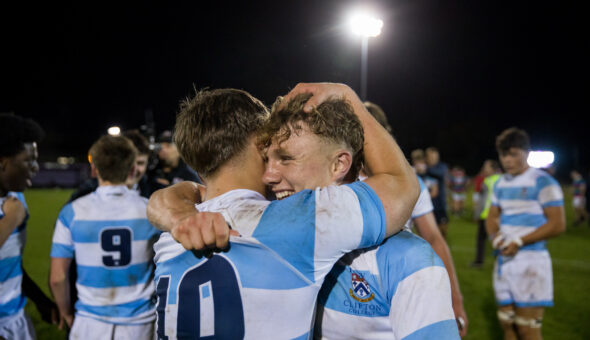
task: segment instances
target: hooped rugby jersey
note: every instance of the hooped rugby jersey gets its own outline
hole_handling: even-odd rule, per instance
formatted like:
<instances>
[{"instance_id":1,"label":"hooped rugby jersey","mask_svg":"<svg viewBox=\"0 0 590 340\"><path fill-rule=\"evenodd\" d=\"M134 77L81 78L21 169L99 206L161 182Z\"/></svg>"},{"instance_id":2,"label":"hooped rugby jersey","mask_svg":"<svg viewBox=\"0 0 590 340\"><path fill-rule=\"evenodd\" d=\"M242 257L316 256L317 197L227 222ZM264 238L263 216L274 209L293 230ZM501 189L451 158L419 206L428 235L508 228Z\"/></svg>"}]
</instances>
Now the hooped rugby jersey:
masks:
<instances>
[{"instance_id":1,"label":"hooped rugby jersey","mask_svg":"<svg viewBox=\"0 0 590 340\"><path fill-rule=\"evenodd\" d=\"M4 320L8 319L16 315L22 311L26 303L26 299L22 292L21 286L22 280L22 258L24 247L26 240L26 223L28 219L28 211L27 216L24 221L20 226L16 227L5 242L0 248L0 323ZM23 193L18 192L9 192L7 196L0 198L0 220L4 215L2 209L2 205L8 196L16 197L27 207Z\"/></svg>"},{"instance_id":2,"label":"hooped rugby jersey","mask_svg":"<svg viewBox=\"0 0 590 340\"><path fill-rule=\"evenodd\" d=\"M564 205L562 189L557 181L544 171L531 167L521 174L516 176L505 174L498 180L494 186L492 197L492 205L501 208L500 225L500 232L505 235L522 237L547 222L543 209L547 207ZM546 250L546 240L524 245L520 250Z\"/></svg>"},{"instance_id":3,"label":"hooped rugby jersey","mask_svg":"<svg viewBox=\"0 0 590 340\"><path fill-rule=\"evenodd\" d=\"M433 211L433 206L428 187L425 184L421 177L417 176L420 188L420 194L418 199L414 207L412 212L411 217L406 223L404 227L407 231L411 231L413 223L412 221L417 218L421 216L425 215Z\"/></svg>"},{"instance_id":4,"label":"hooped rugby jersey","mask_svg":"<svg viewBox=\"0 0 590 340\"><path fill-rule=\"evenodd\" d=\"M381 243L385 234L385 218L383 206L373 190L365 183L357 182L348 185L305 190L279 201L268 202L260 194L247 190L234 190L198 205L199 211L214 211L222 213L229 224L241 233L243 237L231 237L229 251L215 254L209 259L198 253L187 251L165 232L156 244L156 280L158 300L157 338L168 340L192 337L212 337L219 339L310 339L317 294L326 275L342 255L352 250Z\"/></svg>"},{"instance_id":5,"label":"hooped rugby jersey","mask_svg":"<svg viewBox=\"0 0 590 340\"><path fill-rule=\"evenodd\" d=\"M327 277L319 295L315 332L317 339L460 339L452 307L451 292L449 277L442 261L427 242L421 238L407 231L403 231L387 239L381 246L354 251L344 256L334 267Z\"/></svg>"},{"instance_id":6,"label":"hooped rugby jersey","mask_svg":"<svg viewBox=\"0 0 590 340\"><path fill-rule=\"evenodd\" d=\"M153 260L153 245L161 233L148 222L146 215L147 200L125 186L100 186L95 192L77 199L65 206L58 216L54 233L51 254L53 258L76 258L78 300L75 305L76 314L89 317L112 324L140 324L155 321L154 285L153 281L155 266Z\"/></svg>"}]
</instances>

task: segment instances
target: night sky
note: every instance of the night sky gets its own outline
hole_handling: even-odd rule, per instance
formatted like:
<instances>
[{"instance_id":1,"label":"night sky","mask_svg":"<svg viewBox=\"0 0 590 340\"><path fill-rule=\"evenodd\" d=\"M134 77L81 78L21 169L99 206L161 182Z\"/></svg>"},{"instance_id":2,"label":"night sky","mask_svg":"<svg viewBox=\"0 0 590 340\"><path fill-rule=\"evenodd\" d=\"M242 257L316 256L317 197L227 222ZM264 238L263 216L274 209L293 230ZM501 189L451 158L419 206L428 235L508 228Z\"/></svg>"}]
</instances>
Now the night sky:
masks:
<instances>
[{"instance_id":1,"label":"night sky","mask_svg":"<svg viewBox=\"0 0 590 340\"><path fill-rule=\"evenodd\" d=\"M152 111L157 132L173 127L179 101L191 93L193 87L232 87L246 90L269 105L298 82L326 81L343 82L360 91L360 39L352 36L344 25L349 9L362 5L376 11L384 22L383 33L369 42L368 99L384 108L393 127L395 136L407 155L415 148L438 146L444 162L465 166L471 175L476 173L485 158L495 158L494 138L504 128L517 125L530 133L534 148L546 148L556 152L558 172L563 178L574 165L587 170L590 160L584 117L588 117L588 54L583 47L588 45L586 12L580 7L554 2L507 3L495 1L269 1L215 2L193 1L189 4L126 5L109 6L99 2L77 2L66 6L51 2L40 5L22 2L17 5L0 4L0 76L2 87L0 94L0 112L11 112L37 120L48 134L40 146L41 160L54 160L58 155L74 156L83 161L90 144L111 125L118 124L124 129L136 128L145 123L146 111Z\"/></svg>"}]
</instances>

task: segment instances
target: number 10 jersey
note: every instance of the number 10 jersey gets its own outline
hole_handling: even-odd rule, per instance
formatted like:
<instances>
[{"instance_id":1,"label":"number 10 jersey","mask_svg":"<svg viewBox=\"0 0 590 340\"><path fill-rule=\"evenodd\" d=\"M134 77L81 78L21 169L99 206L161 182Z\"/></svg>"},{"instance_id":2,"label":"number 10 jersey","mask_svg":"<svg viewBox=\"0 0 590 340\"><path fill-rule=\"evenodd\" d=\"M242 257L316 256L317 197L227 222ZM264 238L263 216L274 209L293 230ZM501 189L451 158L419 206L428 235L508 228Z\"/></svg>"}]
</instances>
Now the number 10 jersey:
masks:
<instances>
[{"instance_id":1,"label":"number 10 jersey","mask_svg":"<svg viewBox=\"0 0 590 340\"><path fill-rule=\"evenodd\" d=\"M310 339L317 295L326 275L342 255L352 250L381 243L385 234L385 215L380 201L373 190L365 183L356 182L350 185L336 186L313 190L305 190L280 201L267 202L260 194L246 190L234 190L197 206L200 211L216 211L222 213L229 224L241 233L243 237L231 237L229 251L215 254L209 259L196 252L187 251L168 234L164 233L154 247L156 251L157 328L159 339L207 338L216 339Z\"/></svg>"}]
</instances>

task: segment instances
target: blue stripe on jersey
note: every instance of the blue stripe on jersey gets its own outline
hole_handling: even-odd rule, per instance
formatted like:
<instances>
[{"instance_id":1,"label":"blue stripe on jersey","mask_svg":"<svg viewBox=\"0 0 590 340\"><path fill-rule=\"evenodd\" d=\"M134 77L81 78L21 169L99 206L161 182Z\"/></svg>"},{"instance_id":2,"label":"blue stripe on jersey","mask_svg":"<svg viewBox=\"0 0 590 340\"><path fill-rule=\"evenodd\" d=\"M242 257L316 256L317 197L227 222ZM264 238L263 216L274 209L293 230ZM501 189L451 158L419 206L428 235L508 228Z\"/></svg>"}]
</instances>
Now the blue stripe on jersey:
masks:
<instances>
[{"instance_id":1,"label":"blue stripe on jersey","mask_svg":"<svg viewBox=\"0 0 590 340\"><path fill-rule=\"evenodd\" d=\"M458 332L457 323L454 319L434 323L420 329L403 338L403 340L411 340L434 339L440 340L453 339L460 339Z\"/></svg>"},{"instance_id":2,"label":"blue stripe on jersey","mask_svg":"<svg viewBox=\"0 0 590 340\"><path fill-rule=\"evenodd\" d=\"M26 228L26 221L28 218L28 213L27 216L25 220L21 225L14 229L12 233L10 234L17 234L22 231Z\"/></svg>"},{"instance_id":3,"label":"blue stripe on jersey","mask_svg":"<svg viewBox=\"0 0 590 340\"><path fill-rule=\"evenodd\" d=\"M89 287L102 288L118 287L131 286L147 282L151 279L153 262L148 262L136 264L121 268L117 267L112 267L108 268L102 267L85 266L77 265L77 270L78 276L77 283L81 285Z\"/></svg>"},{"instance_id":4,"label":"blue stripe on jersey","mask_svg":"<svg viewBox=\"0 0 590 340\"><path fill-rule=\"evenodd\" d=\"M302 273L309 281L314 282L314 271L315 223L316 213L315 190L304 190L280 201L274 201L270 203L264 212L252 236L271 249ZM298 212L293 215L293 211Z\"/></svg>"},{"instance_id":5,"label":"blue stripe on jersey","mask_svg":"<svg viewBox=\"0 0 590 340\"><path fill-rule=\"evenodd\" d=\"M542 214L534 214L518 213L520 214L511 215L501 214L500 224L503 226L508 225L512 226L533 227L538 227L546 223L546 217Z\"/></svg>"},{"instance_id":6,"label":"blue stripe on jersey","mask_svg":"<svg viewBox=\"0 0 590 340\"><path fill-rule=\"evenodd\" d=\"M61 258L73 258L74 256L74 247L63 244L56 243L52 243L51 251L50 253L50 257Z\"/></svg>"},{"instance_id":7,"label":"blue stripe on jersey","mask_svg":"<svg viewBox=\"0 0 590 340\"><path fill-rule=\"evenodd\" d=\"M142 300L138 300L118 305L98 306L85 305L79 300L76 302L75 307L77 311L83 311L92 314L112 318L123 318L136 316L151 310L155 310L155 305L151 299L146 299Z\"/></svg>"},{"instance_id":8,"label":"blue stripe on jersey","mask_svg":"<svg viewBox=\"0 0 590 340\"><path fill-rule=\"evenodd\" d=\"M386 221L385 212L381 201L373 189L367 184L360 181L353 182L355 183L345 185L353 190L358 197L363 218L363 232L359 248L363 248L373 246L382 242L385 236L386 230Z\"/></svg>"},{"instance_id":9,"label":"blue stripe on jersey","mask_svg":"<svg viewBox=\"0 0 590 340\"><path fill-rule=\"evenodd\" d=\"M386 240L378 249L376 254L378 266L382 282L386 282L388 288L387 297L387 301L391 301L396 291L398 283L410 275L424 268L435 266L444 267L444 264L440 258L426 241L410 232L406 231L402 231Z\"/></svg>"},{"instance_id":10,"label":"blue stripe on jersey","mask_svg":"<svg viewBox=\"0 0 590 340\"><path fill-rule=\"evenodd\" d=\"M293 289L306 287L310 285L304 278L288 268L281 258L270 256L268 250L263 246L249 244L235 243L230 243L231 251L223 254L232 261L238 273L242 287L249 288L277 290ZM163 262L159 262L156 267L156 278L162 275L167 275L171 273L179 273L173 277L169 287L170 291L168 295L169 299L168 304L176 304L176 291L178 283L173 280L179 280L182 275L187 269L205 261L204 257L198 257L192 252L187 251L173 258ZM256 266L251 265L254 258L256 261Z\"/></svg>"},{"instance_id":11,"label":"blue stripe on jersey","mask_svg":"<svg viewBox=\"0 0 590 340\"><path fill-rule=\"evenodd\" d=\"M525 245L520 248L520 250L538 251L542 251L546 250L546 240L542 240L531 244Z\"/></svg>"},{"instance_id":12,"label":"blue stripe on jersey","mask_svg":"<svg viewBox=\"0 0 590 340\"><path fill-rule=\"evenodd\" d=\"M542 175L544 176L539 176L536 180L536 188L540 191L546 187L553 185L558 186L559 186L559 183L552 177L548 175Z\"/></svg>"},{"instance_id":13,"label":"blue stripe on jersey","mask_svg":"<svg viewBox=\"0 0 590 340\"><path fill-rule=\"evenodd\" d=\"M555 200L557 201L552 201L542 204L543 207L555 207L564 206L564 201L562 200Z\"/></svg>"},{"instance_id":14,"label":"blue stripe on jersey","mask_svg":"<svg viewBox=\"0 0 590 340\"><path fill-rule=\"evenodd\" d=\"M65 227L69 229L74 218L74 212L72 203L68 203L63 207L58 216L58 218Z\"/></svg>"},{"instance_id":15,"label":"blue stripe on jersey","mask_svg":"<svg viewBox=\"0 0 590 340\"><path fill-rule=\"evenodd\" d=\"M6 317L7 316L14 315L24 307L26 303L26 299L24 295L21 294L21 295L3 304L0 304L0 318Z\"/></svg>"},{"instance_id":16,"label":"blue stripe on jersey","mask_svg":"<svg viewBox=\"0 0 590 340\"><path fill-rule=\"evenodd\" d=\"M14 257L7 258L0 260L0 283L1 283L9 279L17 276L22 275L21 259L22 260L21 256L16 256Z\"/></svg>"},{"instance_id":17,"label":"blue stripe on jersey","mask_svg":"<svg viewBox=\"0 0 590 340\"><path fill-rule=\"evenodd\" d=\"M152 226L147 219L129 219L127 220L110 220L104 221L82 220L75 220L70 228L72 232L73 241L77 243L95 243L99 242L99 236L101 234L96 231L106 227L130 227L133 231L133 239L134 241L151 239L154 235L159 234L159 231Z\"/></svg>"},{"instance_id":18,"label":"blue stripe on jersey","mask_svg":"<svg viewBox=\"0 0 590 340\"><path fill-rule=\"evenodd\" d=\"M419 184L420 192L421 192L426 189L427 189L427 188L424 182L421 177L417 175L416 177L417 177Z\"/></svg>"},{"instance_id":19,"label":"blue stripe on jersey","mask_svg":"<svg viewBox=\"0 0 590 340\"><path fill-rule=\"evenodd\" d=\"M305 340L310 339L310 332L308 332L302 335L292 339L293 340Z\"/></svg>"},{"instance_id":20,"label":"blue stripe on jersey","mask_svg":"<svg viewBox=\"0 0 590 340\"><path fill-rule=\"evenodd\" d=\"M538 190L533 187L501 187L495 186L497 201L508 200L537 200Z\"/></svg>"}]
</instances>

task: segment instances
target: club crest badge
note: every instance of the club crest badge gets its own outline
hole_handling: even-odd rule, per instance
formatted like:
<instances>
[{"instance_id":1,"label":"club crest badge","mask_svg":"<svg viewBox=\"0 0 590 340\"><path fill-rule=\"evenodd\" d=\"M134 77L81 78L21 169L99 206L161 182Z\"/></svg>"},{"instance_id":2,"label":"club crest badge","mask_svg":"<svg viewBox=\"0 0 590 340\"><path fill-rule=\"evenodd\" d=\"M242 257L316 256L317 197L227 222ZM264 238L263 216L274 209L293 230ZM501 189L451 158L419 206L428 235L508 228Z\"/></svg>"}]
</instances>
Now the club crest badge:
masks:
<instances>
[{"instance_id":1,"label":"club crest badge","mask_svg":"<svg viewBox=\"0 0 590 340\"><path fill-rule=\"evenodd\" d=\"M365 279L359 275L353 272L352 275L352 287L349 291L350 296L356 300L360 302L368 302L374 299L375 296L373 292L371 292L369 283Z\"/></svg>"}]
</instances>

